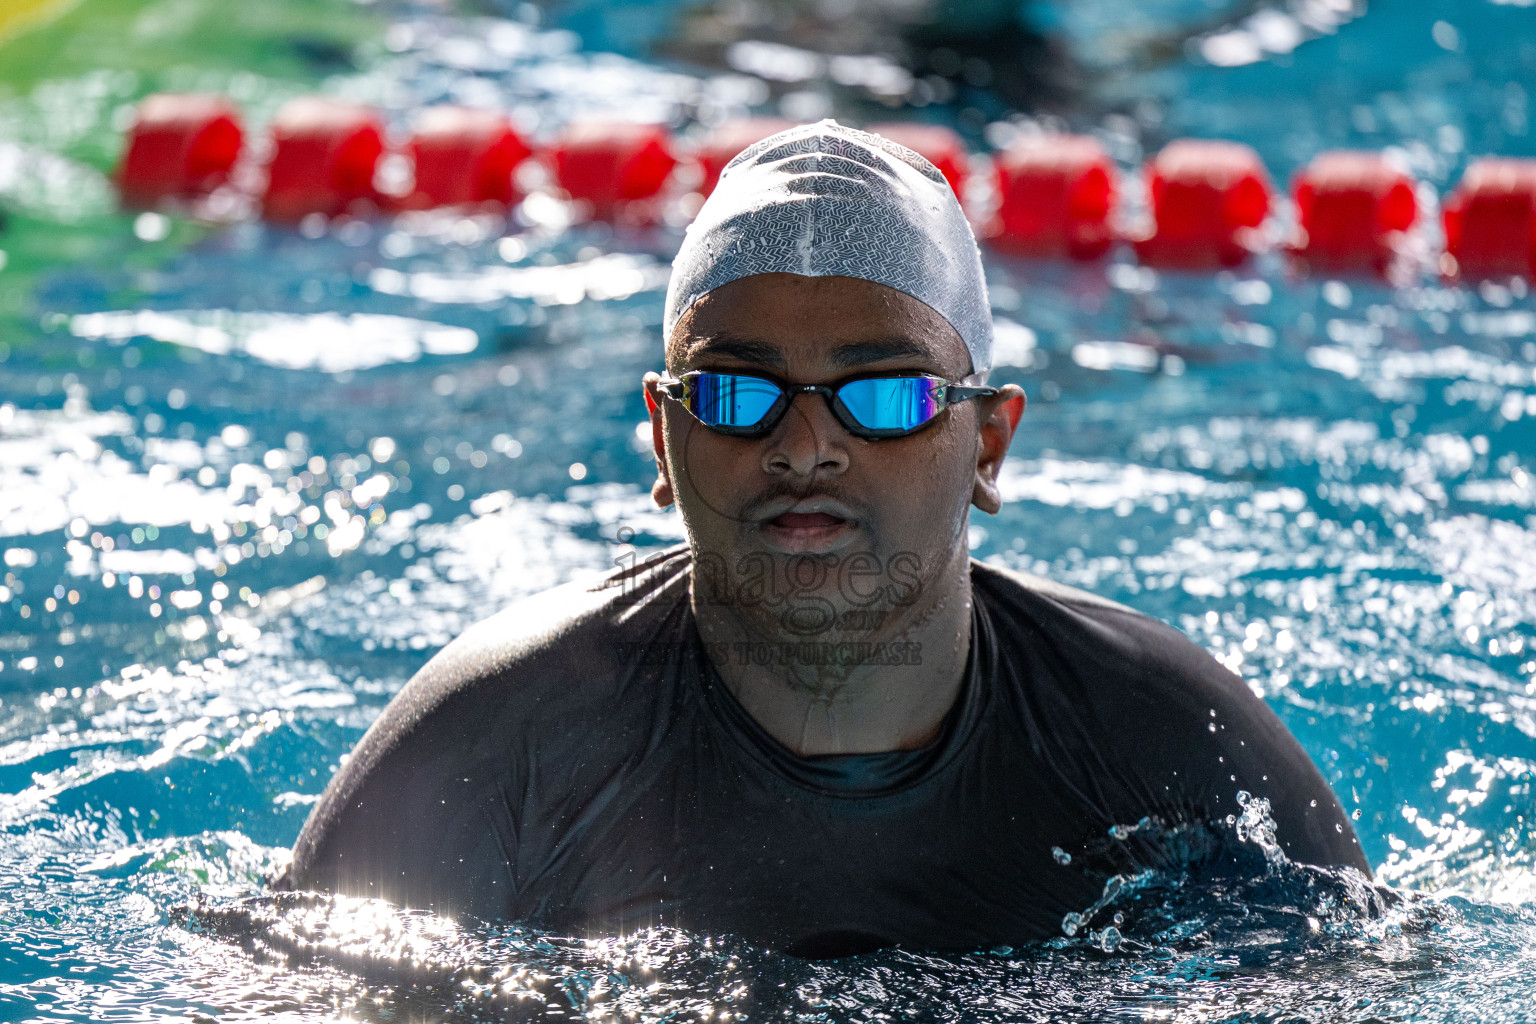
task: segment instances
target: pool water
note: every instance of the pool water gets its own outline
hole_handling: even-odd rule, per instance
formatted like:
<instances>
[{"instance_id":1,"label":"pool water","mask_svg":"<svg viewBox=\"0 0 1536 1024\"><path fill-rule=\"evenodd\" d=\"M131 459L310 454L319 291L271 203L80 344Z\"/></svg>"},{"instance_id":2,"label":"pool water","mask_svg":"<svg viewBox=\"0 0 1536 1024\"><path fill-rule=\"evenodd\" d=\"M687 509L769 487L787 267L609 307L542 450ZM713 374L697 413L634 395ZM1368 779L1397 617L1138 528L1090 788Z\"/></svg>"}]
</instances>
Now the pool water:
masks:
<instances>
[{"instance_id":1,"label":"pool water","mask_svg":"<svg viewBox=\"0 0 1536 1024\"><path fill-rule=\"evenodd\" d=\"M640 231L570 223L557 203L532 202L514 219L436 215L279 228L236 222L144 265L121 236L40 277L20 333L0 343L0 1019L66 1020L573 1017L655 1020L1536 1020L1536 306L1520 280L1457 287L1420 273L1393 283L1296 277L1275 256L1214 276L1154 273L1117 254L1104 264L1071 266L988 258L1002 380L1023 384L1031 405L1004 472L1005 510L973 520L973 554L1101 593L1177 625L1243 677L1293 729L1353 816L1377 882L1270 861L1262 807L1234 823L1232 841L1253 853L1251 873L1121 877L1053 942L940 956L907 949L824 963L773 956L728 937L654 931L591 942L263 890L332 772L395 691L456 632L508 601L682 538L679 519L651 506L639 376L659 363L659 319L676 225ZM1329 145L1390 145L1442 194L1477 153L1531 154L1526 92L1536 73L1528 8L1422 1L1365 10L1341 29L1243 68L1212 69L1191 58L1105 82L1084 116L1130 166L1143 146L1191 130L1253 143L1279 179ZM515 20L396 9L377 58L324 87L382 104L396 123L443 99L517 104L545 130L579 113L744 112L764 95L751 79L581 51L573 34ZM175 225L122 214L149 246Z\"/></svg>"}]
</instances>

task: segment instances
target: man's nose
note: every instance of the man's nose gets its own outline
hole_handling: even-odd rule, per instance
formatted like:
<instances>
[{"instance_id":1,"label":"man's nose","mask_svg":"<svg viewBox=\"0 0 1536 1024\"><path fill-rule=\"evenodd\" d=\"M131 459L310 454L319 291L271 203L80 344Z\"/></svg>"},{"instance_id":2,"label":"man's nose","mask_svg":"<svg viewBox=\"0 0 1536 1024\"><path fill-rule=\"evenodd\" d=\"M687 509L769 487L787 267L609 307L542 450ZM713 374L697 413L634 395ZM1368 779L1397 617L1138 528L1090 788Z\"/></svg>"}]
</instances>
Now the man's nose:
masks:
<instances>
[{"instance_id":1,"label":"man's nose","mask_svg":"<svg viewBox=\"0 0 1536 1024\"><path fill-rule=\"evenodd\" d=\"M763 469L773 475L787 473L804 476L841 473L848 467L847 434L833 414L825 396L814 393L803 393L795 396L783 419L767 440L763 457Z\"/></svg>"}]
</instances>

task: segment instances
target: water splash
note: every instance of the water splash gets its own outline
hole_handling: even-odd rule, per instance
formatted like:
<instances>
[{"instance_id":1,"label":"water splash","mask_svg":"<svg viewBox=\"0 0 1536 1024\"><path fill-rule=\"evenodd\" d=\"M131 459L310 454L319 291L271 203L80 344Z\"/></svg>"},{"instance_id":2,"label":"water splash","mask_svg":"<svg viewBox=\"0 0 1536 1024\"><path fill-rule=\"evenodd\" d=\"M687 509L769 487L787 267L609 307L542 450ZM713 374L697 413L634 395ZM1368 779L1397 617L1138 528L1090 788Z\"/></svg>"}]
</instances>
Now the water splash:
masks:
<instances>
[{"instance_id":1,"label":"water splash","mask_svg":"<svg viewBox=\"0 0 1536 1024\"><path fill-rule=\"evenodd\" d=\"M1107 883L1103 908L1121 906L1099 929L1064 939L962 954L888 950L834 962L800 960L763 951L737 940L662 929L599 939L570 938L517 927L459 923L370 901L297 894L195 899L175 911L173 928L214 941L194 951L191 973L208 975L219 962L239 972L254 963L281 979L293 1008L341 1007L362 1014L447 1015L453 1019L574 1015L656 1022L712 1014L712 1018L877 1021L915 1017L947 1021L1119 1019L1127 1005L1154 1003L1175 1013L1196 1014L1240 1000L1262 1004L1289 1020L1363 1021L1399 1015L1451 1021L1453 1014L1422 1012L1442 999L1459 1000L1463 1013L1492 1009L1524 986L1520 946L1536 935L1536 914L1391 892L1363 881L1358 874L1285 865L1270 874L1155 874ZM204 986L205 1005L250 1011L273 1004L243 982ZM1470 990L1460 969L1477 963L1484 987Z\"/></svg>"},{"instance_id":2,"label":"water splash","mask_svg":"<svg viewBox=\"0 0 1536 1024\"><path fill-rule=\"evenodd\" d=\"M1091 906L1081 912L1070 912L1064 915L1061 926L1063 934L1069 938L1074 938L1089 925L1097 914L1125 894L1150 883L1156 877L1152 870L1130 875L1116 874L1106 880L1100 896ZM1103 932L1088 932L1088 939L1103 948ZM1121 938L1117 929L1113 939L1113 945L1118 947ZM1123 924L1123 917L1115 924Z\"/></svg>"},{"instance_id":3,"label":"water splash","mask_svg":"<svg viewBox=\"0 0 1536 1024\"><path fill-rule=\"evenodd\" d=\"M1271 807L1267 798L1253 796L1246 791L1239 791L1236 795L1236 800L1242 812L1238 817L1228 816L1228 824L1232 826L1239 842L1250 843L1258 847L1263 853L1269 872L1274 873L1289 861L1280 846L1276 836L1277 826L1271 814Z\"/></svg>"}]
</instances>

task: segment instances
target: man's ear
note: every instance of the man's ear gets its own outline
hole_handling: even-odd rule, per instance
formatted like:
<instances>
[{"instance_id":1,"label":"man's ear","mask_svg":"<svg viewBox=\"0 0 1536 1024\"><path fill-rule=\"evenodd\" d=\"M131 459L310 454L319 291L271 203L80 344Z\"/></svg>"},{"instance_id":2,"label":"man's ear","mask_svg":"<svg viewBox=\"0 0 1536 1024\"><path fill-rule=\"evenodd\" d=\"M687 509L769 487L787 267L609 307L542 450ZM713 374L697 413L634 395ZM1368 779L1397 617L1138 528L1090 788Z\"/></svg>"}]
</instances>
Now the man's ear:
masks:
<instances>
[{"instance_id":1,"label":"man's ear","mask_svg":"<svg viewBox=\"0 0 1536 1024\"><path fill-rule=\"evenodd\" d=\"M989 514L996 514L1002 507L1002 498L997 481L1004 459L1026 405L1026 396L1018 385L1010 384L1002 387L997 395L979 399L982 418L972 502L978 509Z\"/></svg>"},{"instance_id":2,"label":"man's ear","mask_svg":"<svg viewBox=\"0 0 1536 1024\"><path fill-rule=\"evenodd\" d=\"M645 375L642 386L651 426L652 439L658 474L651 491L653 499L658 506L664 508L674 504L675 496L669 474L666 452L662 413L656 397L655 386L661 379L658 374L652 372Z\"/></svg>"}]
</instances>

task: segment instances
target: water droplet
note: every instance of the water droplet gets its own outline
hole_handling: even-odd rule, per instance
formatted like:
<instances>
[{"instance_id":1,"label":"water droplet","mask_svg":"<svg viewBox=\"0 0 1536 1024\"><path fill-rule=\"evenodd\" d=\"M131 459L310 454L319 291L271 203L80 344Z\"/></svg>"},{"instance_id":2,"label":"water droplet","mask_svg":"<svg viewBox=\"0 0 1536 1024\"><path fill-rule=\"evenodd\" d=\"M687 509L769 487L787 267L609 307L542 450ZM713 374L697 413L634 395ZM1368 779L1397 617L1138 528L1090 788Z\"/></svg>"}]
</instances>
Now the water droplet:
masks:
<instances>
[{"instance_id":1,"label":"water droplet","mask_svg":"<svg viewBox=\"0 0 1536 1024\"><path fill-rule=\"evenodd\" d=\"M1050 850L1054 860L1061 865L1066 865L1070 864L1072 859L1071 855L1060 847L1054 846Z\"/></svg>"},{"instance_id":2,"label":"water droplet","mask_svg":"<svg viewBox=\"0 0 1536 1024\"><path fill-rule=\"evenodd\" d=\"M1069 912L1062 918L1062 931L1068 937L1074 937L1080 929L1084 920L1083 915L1076 912Z\"/></svg>"},{"instance_id":3,"label":"water droplet","mask_svg":"<svg viewBox=\"0 0 1536 1024\"><path fill-rule=\"evenodd\" d=\"M1119 929L1113 926L1108 926L1099 935L1099 948L1106 952L1113 952L1121 945L1122 937Z\"/></svg>"}]
</instances>

